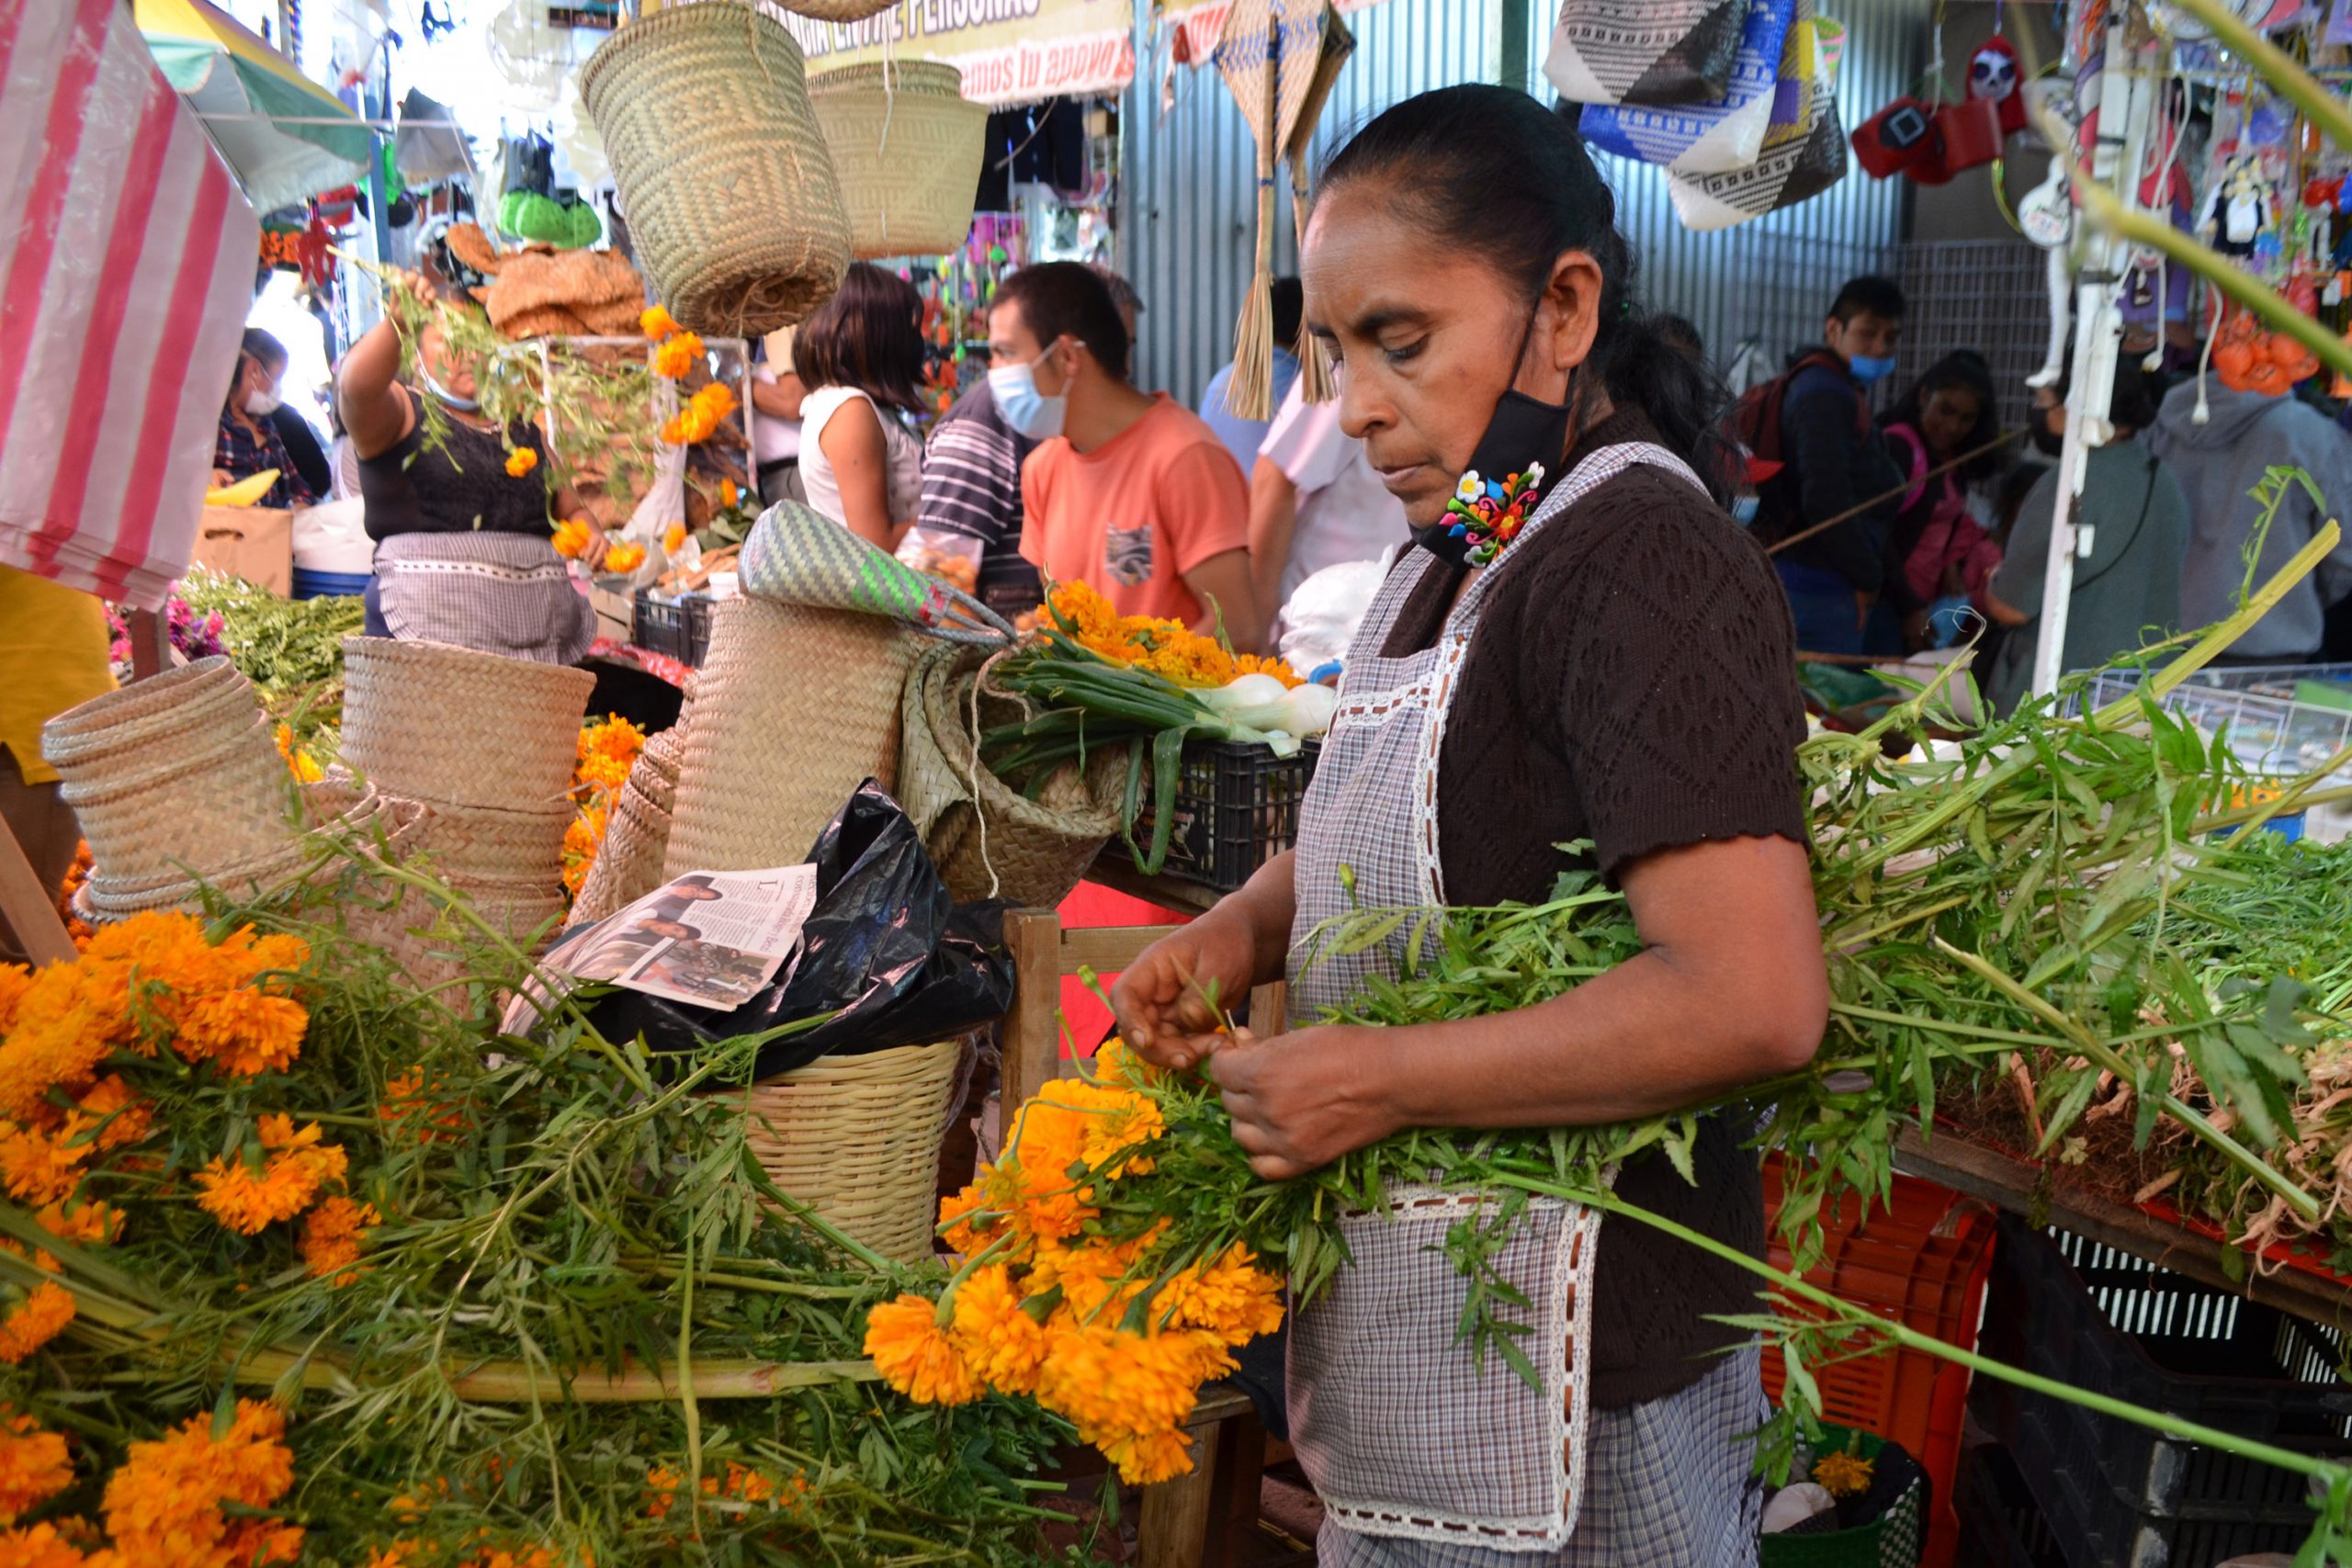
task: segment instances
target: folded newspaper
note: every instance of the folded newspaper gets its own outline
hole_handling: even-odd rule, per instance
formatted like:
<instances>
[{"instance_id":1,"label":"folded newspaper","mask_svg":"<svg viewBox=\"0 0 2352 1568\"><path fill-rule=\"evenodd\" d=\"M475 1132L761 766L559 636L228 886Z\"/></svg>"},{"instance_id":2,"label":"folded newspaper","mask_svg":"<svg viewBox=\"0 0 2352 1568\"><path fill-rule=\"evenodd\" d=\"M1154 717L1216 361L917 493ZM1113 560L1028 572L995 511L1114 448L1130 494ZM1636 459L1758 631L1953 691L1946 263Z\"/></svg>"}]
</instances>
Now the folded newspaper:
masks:
<instances>
[{"instance_id":1,"label":"folded newspaper","mask_svg":"<svg viewBox=\"0 0 2352 1568\"><path fill-rule=\"evenodd\" d=\"M797 949L817 896L817 866L806 864L727 873L697 872L674 879L602 920L569 932L540 960L540 968L566 992L584 984L612 985L721 1012L741 1007L770 983ZM516 997L504 1022L509 1032L527 1028L541 1005L528 994Z\"/></svg>"}]
</instances>

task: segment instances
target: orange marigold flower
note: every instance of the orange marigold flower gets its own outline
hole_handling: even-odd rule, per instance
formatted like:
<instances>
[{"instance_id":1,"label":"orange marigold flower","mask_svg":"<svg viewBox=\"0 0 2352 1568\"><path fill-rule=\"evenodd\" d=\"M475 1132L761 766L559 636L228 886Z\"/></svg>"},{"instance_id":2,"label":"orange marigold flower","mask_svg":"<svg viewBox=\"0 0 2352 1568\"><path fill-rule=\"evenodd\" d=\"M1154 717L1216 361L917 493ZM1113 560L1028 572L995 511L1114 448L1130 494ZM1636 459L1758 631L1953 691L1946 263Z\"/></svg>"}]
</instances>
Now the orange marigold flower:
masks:
<instances>
[{"instance_id":1,"label":"orange marigold flower","mask_svg":"<svg viewBox=\"0 0 2352 1568\"><path fill-rule=\"evenodd\" d=\"M1305 683L1303 680L1286 661L1278 656L1264 656L1253 654L1234 655L1233 663L1236 676L1258 673L1270 675L1281 682L1287 688L1295 688Z\"/></svg>"},{"instance_id":2,"label":"orange marigold flower","mask_svg":"<svg viewBox=\"0 0 2352 1568\"><path fill-rule=\"evenodd\" d=\"M269 1224L291 1218L310 1207L322 1186L342 1182L348 1160L341 1147L321 1144L321 1130L314 1122L298 1131L288 1114L271 1113L260 1118L259 1142L270 1152L258 1173L242 1157L231 1162L216 1157L195 1179L201 1190L198 1203L224 1226L242 1235L255 1235Z\"/></svg>"},{"instance_id":3,"label":"orange marigold flower","mask_svg":"<svg viewBox=\"0 0 2352 1568\"><path fill-rule=\"evenodd\" d=\"M661 1519L666 1517L675 1504L677 1492L684 1484L684 1477L669 1466L656 1466L648 1472L646 1515L649 1518Z\"/></svg>"},{"instance_id":4,"label":"orange marigold flower","mask_svg":"<svg viewBox=\"0 0 2352 1568\"><path fill-rule=\"evenodd\" d=\"M463 1131L468 1116L462 1104L440 1105L428 1097L426 1077L422 1068L411 1068L389 1079L378 1109L378 1116L395 1135L430 1143L451 1142Z\"/></svg>"},{"instance_id":5,"label":"orange marigold flower","mask_svg":"<svg viewBox=\"0 0 2352 1568\"><path fill-rule=\"evenodd\" d=\"M652 368L656 375L673 380L684 378L705 358L705 344L695 333L681 330L668 336L652 353Z\"/></svg>"},{"instance_id":6,"label":"orange marigold flower","mask_svg":"<svg viewBox=\"0 0 2352 1568\"><path fill-rule=\"evenodd\" d=\"M54 1201L39 1209L35 1220L51 1234L65 1241L102 1246L110 1245L119 1238L126 1219L121 1210L96 1201L74 1204Z\"/></svg>"},{"instance_id":7,"label":"orange marigold flower","mask_svg":"<svg viewBox=\"0 0 2352 1568\"><path fill-rule=\"evenodd\" d=\"M645 336L657 341L665 339L680 331L680 326L663 305L656 304L644 309L639 317L640 329Z\"/></svg>"},{"instance_id":8,"label":"orange marigold flower","mask_svg":"<svg viewBox=\"0 0 2352 1568\"><path fill-rule=\"evenodd\" d=\"M722 478L720 484L720 496L722 507L732 508L737 504L741 493L739 488L731 478Z\"/></svg>"},{"instance_id":9,"label":"orange marigold flower","mask_svg":"<svg viewBox=\"0 0 2352 1568\"><path fill-rule=\"evenodd\" d=\"M606 573L622 574L636 570L644 562L646 552L642 545L631 542L623 542L612 546L605 556L602 569Z\"/></svg>"},{"instance_id":10,"label":"orange marigold flower","mask_svg":"<svg viewBox=\"0 0 2352 1568\"><path fill-rule=\"evenodd\" d=\"M14 1023L19 1002L31 987L32 977L30 969L23 964L0 964L0 1036L5 1036Z\"/></svg>"},{"instance_id":11,"label":"orange marigold flower","mask_svg":"<svg viewBox=\"0 0 2352 1568\"><path fill-rule=\"evenodd\" d=\"M737 402L733 392L725 383L714 381L698 389L690 400L690 408L714 427L735 412Z\"/></svg>"},{"instance_id":12,"label":"orange marigold flower","mask_svg":"<svg viewBox=\"0 0 2352 1568\"><path fill-rule=\"evenodd\" d=\"M988 1386L1006 1394L1033 1393L1049 1347L1045 1325L1023 1309L1023 1291L1012 1281L1008 1269L1001 1265L979 1269L956 1286L954 1297L951 1338L967 1363Z\"/></svg>"},{"instance_id":13,"label":"orange marigold flower","mask_svg":"<svg viewBox=\"0 0 2352 1568\"><path fill-rule=\"evenodd\" d=\"M1228 1346L1238 1346L1278 1328L1283 1317L1281 1278L1256 1268L1250 1250L1237 1243L1210 1265L1185 1269L1165 1287L1154 1301L1155 1319L1163 1317L1171 1327L1204 1330Z\"/></svg>"},{"instance_id":14,"label":"orange marigold flower","mask_svg":"<svg viewBox=\"0 0 2352 1568\"><path fill-rule=\"evenodd\" d=\"M315 783L323 777L323 772L309 754L296 746L294 733L290 725L280 721L276 727L275 734L277 746L289 771L302 783Z\"/></svg>"},{"instance_id":15,"label":"orange marigold flower","mask_svg":"<svg viewBox=\"0 0 2352 1568\"><path fill-rule=\"evenodd\" d=\"M0 1530L0 1562L11 1568L83 1568L91 1562L73 1541L60 1532L57 1524L45 1522L26 1528Z\"/></svg>"},{"instance_id":16,"label":"orange marigold flower","mask_svg":"<svg viewBox=\"0 0 2352 1568\"><path fill-rule=\"evenodd\" d=\"M254 1511L267 1508L286 1493L292 1482L292 1455L282 1440L286 1414L266 1401L243 1400L224 1437L214 1440L210 1413L191 1416L160 1439L134 1443L107 1485L102 1508L116 1551L126 1564L246 1565L295 1561L300 1553L302 1529L252 1517L229 1517L223 1504Z\"/></svg>"},{"instance_id":17,"label":"orange marigold flower","mask_svg":"<svg viewBox=\"0 0 2352 1568\"><path fill-rule=\"evenodd\" d=\"M583 555L589 546L591 532L587 523L576 518L560 523L552 532L550 543L557 555L576 559Z\"/></svg>"},{"instance_id":18,"label":"orange marigold flower","mask_svg":"<svg viewBox=\"0 0 2352 1568\"><path fill-rule=\"evenodd\" d=\"M1116 1466L1124 1482L1135 1485L1151 1485L1191 1472L1193 1468L1189 1441L1180 1430L1159 1430L1144 1434L1122 1434L1100 1444L1102 1452Z\"/></svg>"},{"instance_id":19,"label":"orange marigold flower","mask_svg":"<svg viewBox=\"0 0 2352 1568\"><path fill-rule=\"evenodd\" d=\"M1001 1225L1001 1219L984 1212L991 1208L986 1192L978 1181L940 1202L939 1225L952 1251L967 1256L976 1253Z\"/></svg>"},{"instance_id":20,"label":"orange marigold flower","mask_svg":"<svg viewBox=\"0 0 2352 1568\"><path fill-rule=\"evenodd\" d=\"M74 1477L65 1441L61 1434L41 1429L34 1417L28 1415L0 1417L0 1524L10 1524L72 1483ZM0 1562L7 1560L5 1548L0 1548Z\"/></svg>"},{"instance_id":21,"label":"orange marigold flower","mask_svg":"<svg viewBox=\"0 0 2352 1568\"><path fill-rule=\"evenodd\" d=\"M266 1071L283 1070L298 1057L309 1021L308 1010L292 998L242 987L191 1000L181 1015L175 1043L181 1056L193 1060L209 1060L235 1077L251 1077Z\"/></svg>"},{"instance_id":22,"label":"orange marigold flower","mask_svg":"<svg viewBox=\"0 0 2352 1568\"><path fill-rule=\"evenodd\" d=\"M95 1083L77 1101L76 1112L93 1124L92 1141L99 1151L110 1151L143 1141L151 1131L153 1109L151 1103L139 1097L119 1075L109 1075Z\"/></svg>"},{"instance_id":23,"label":"orange marigold flower","mask_svg":"<svg viewBox=\"0 0 2352 1568\"><path fill-rule=\"evenodd\" d=\"M673 557L682 551L689 533L683 522L673 522L664 531L662 540L665 555ZM725 489L732 490L731 481L725 481Z\"/></svg>"},{"instance_id":24,"label":"orange marigold flower","mask_svg":"<svg viewBox=\"0 0 2352 1568\"><path fill-rule=\"evenodd\" d=\"M520 478L526 476L537 468L539 461L538 454L536 449L527 446L514 447L508 455L505 460L505 470L510 477Z\"/></svg>"},{"instance_id":25,"label":"orange marigold flower","mask_svg":"<svg viewBox=\"0 0 2352 1568\"><path fill-rule=\"evenodd\" d=\"M368 1232L380 1224L380 1215L372 1204L338 1195L323 1199L307 1218L299 1247L310 1273L315 1277L335 1276L336 1286L350 1285L358 1276L354 1268L362 1253Z\"/></svg>"},{"instance_id":26,"label":"orange marigold flower","mask_svg":"<svg viewBox=\"0 0 2352 1568\"><path fill-rule=\"evenodd\" d=\"M1202 1383L1231 1368L1231 1359L1209 1337L1183 1331L1137 1335L1098 1322L1055 1334L1038 1380L1037 1399L1047 1407L1069 1417L1099 1447L1108 1436L1177 1430L1192 1414Z\"/></svg>"},{"instance_id":27,"label":"orange marigold flower","mask_svg":"<svg viewBox=\"0 0 2352 1568\"><path fill-rule=\"evenodd\" d=\"M14 1364L24 1360L62 1332L75 1315L75 1301L71 1292L54 1282L45 1282L36 1287L0 1323L0 1360Z\"/></svg>"},{"instance_id":28,"label":"orange marigold flower","mask_svg":"<svg viewBox=\"0 0 2352 1568\"><path fill-rule=\"evenodd\" d=\"M95 1151L95 1144L75 1141L64 1129L53 1135L12 1123L0 1123L0 1178L11 1196L36 1206L59 1201L70 1196L81 1181L85 1161Z\"/></svg>"},{"instance_id":29,"label":"orange marigold flower","mask_svg":"<svg viewBox=\"0 0 2352 1568\"><path fill-rule=\"evenodd\" d=\"M983 1391L972 1371L937 1321L937 1303L909 1294L872 1308L863 1348L890 1387L921 1404L960 1404L978 1399Z\"/></svg>"}]
</instances>

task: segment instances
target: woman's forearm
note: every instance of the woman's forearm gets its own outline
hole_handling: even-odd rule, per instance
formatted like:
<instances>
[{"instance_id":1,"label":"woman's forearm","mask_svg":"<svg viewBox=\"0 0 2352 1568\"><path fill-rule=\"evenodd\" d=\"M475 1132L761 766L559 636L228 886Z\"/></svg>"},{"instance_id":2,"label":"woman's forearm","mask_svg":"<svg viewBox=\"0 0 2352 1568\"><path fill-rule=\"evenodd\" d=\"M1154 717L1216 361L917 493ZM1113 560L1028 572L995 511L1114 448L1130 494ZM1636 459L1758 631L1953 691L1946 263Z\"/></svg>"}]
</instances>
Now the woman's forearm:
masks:
<instances>
[{"instance_id":1,"label":"woman's forearm","mask_svg":"<svg viewBox=\"0 0 2352 1568\"><path fill-rule=\"evenodd\" d=\"M1286 850L1261 866L1239 890L1227 896L1204 918L1242 921L1250 936L1254 955L1254 984L1263 985L1285 978L1292 927L1295 919L1295 852Z\"/></svg>"},{"instance_id":2,"label":"woman's forearm","mask_svg":"<svg viewBox=\"0 0 2352 1568\"><path fill-rule=\"evenodd\" d=\"M1788 1021L1810 1004L1774 975L1690 976L1677 972L1674 958L1653 948L1562 996L1529 1009L1470 1019L1363 1032L1380 1043L1370 1064L1374 1091L1394 1126L1495 1127L1597 1124L1661 1114L1797 1068L1811 1058L1821 1030Z\"/></svg>"}]
</instances>

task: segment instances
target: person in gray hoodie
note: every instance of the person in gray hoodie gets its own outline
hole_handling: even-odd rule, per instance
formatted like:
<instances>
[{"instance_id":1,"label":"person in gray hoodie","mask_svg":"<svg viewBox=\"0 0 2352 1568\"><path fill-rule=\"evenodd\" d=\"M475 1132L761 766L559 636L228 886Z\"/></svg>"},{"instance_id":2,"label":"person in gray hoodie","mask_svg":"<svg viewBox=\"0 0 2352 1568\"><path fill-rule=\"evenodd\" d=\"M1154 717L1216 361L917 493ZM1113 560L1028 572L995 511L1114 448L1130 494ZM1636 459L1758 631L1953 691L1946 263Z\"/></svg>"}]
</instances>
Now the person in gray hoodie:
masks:
<instances>
[{"instance_id":1,"label":"person in gray hoodie","mask_svg":"<svg viewBox=\"0 0 2352 1568\"><path fill-rule=\"evenodd\" d=\"M2173 389L2165 400L2151 437L2154 451L2178 480L2189 502L2190 531L2181 575L2181 626L2191 630L2228 618L2246 579L2245 552L2263 508L2251 493L2274 466L2300 468L2318 487L2323 505L2300 483L2290 483L2265 540L2252 579L2257 586L2307 544L2325 519L2352 517L2352 439L2321 413L2290 396L2271 396L2211 385L2203 395L2211 415L2199 423L2200 386L2193 378ZM2237 641L2220 662L2242 664L2313 663L2321 655L2328 608L2352 593L2352 536Z\"/></svg>"}]
</instances>

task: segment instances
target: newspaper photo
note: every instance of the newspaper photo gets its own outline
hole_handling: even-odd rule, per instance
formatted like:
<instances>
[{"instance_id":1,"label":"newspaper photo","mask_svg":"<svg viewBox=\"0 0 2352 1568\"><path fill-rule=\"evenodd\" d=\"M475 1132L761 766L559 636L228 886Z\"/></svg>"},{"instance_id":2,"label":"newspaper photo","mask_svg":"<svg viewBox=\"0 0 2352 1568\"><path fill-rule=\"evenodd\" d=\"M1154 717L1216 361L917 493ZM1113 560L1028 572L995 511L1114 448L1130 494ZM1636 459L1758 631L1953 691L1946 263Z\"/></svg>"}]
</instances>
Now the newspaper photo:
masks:
<instances>
[{"instance_id":1,"label":"newspaper photo","mask_svg":"<svg viewBox=\"0 0 2352 1568\"><path fill-rule=\"evenodd\" d=\"M542 968L571 982L609 984L715 1010L731 1010L755 997L775 976L796 949L816 897L816 866L804 864L762 870L693 874L674 879L601 921L568 934L540 960ZM535 1004L518 997L517 1009L531 1010Z\"/></svg>"}]
</instances>

